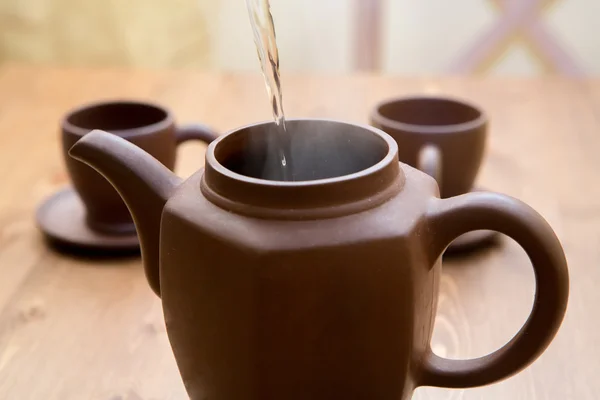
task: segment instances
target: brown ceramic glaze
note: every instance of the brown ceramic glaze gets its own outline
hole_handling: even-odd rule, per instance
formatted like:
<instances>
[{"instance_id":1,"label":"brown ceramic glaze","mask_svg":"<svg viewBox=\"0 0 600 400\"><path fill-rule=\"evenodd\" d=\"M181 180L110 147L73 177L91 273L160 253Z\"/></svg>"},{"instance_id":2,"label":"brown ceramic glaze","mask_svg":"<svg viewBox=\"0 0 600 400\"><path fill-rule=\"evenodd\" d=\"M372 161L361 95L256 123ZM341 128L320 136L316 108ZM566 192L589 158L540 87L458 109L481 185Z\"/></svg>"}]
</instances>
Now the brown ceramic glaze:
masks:
<instances>
[{"instance_id":1,"label":"brown ceramic glaze","mask_svg":"<svg viewBox=\"0 0 600 400\"><path fill-rule=\"evenodd\" d=\"M383 101L375 107L371 115L371 124L391 135L399 143L399 160L434 176L440 187L441 197L446 198L469 192L472 188L478 173L484 154L488 124L488 118L481 108L457 99L437 97L407 97Z\"/></svg>"},{"instance_id":2,"label":"brown ceramic glaze","mask_svg":"<svg viewBox=\"0 0 600 400\"><path fill-rule=\"evenodd\" d=\"M199 124L181 127L177 127L170 111L156 104L134 101L111 101L88 104L69 112L62 121L62 147L67 169L74 187L85 205L87 223L92 230L105 235L120 235L135 234L135 227L126 206L114 188L99 174L88 166L68 156L68 151L75 142L92 130L98 129L110 132L129 141L149 153L171 170L175 167L177 144L194 138L208 143L218 136L207 127Z\"/></svg>"},{"instance_id":3,"label":"brown ceramic glaze","mask_svg":"<svg viewBox=\"0 0 600 400\"><path fill-rule=\"evenodd\" d=\"M51 244L55 245L56 249L67 250L71 253L83 250L87 255L96 254L106 256L124 253L139 252L139 242L136 232L128 234L120 234L104 233L90 228L86 222L86 209L80 198L73 188L67 187L51 195L41 204L36 213L36 221L39 227Z\"/></svg>"},{"instance_id":4,"label":"brown ceramic glaze","mask_svg":"<svg viewBox=\"0 0 600 400\"><path fill-rule=\"evenodd\" d=\"M443 200L438 197L438 186L430 176L398 161L398 146L390 136L375 128L331 121L290 120L287 125L294 138L294 148L308 155L304 166L296 153L294 165L301 181L284 182L261 179L273 123L246 126L213 141L206 152L206 166L184 181L172 174L165 166L139 148L118 137L96 130L74 145L69 154L97 169L117 188L133 215L141 240L143 260L150 285L162 299L167 330L183 381L191 398L223 400L346 399L408 400L416 387L424 385L461 388L491 384L515 374L533 362L548 346L562 322L568 298L568 270L562 247L551 228L539 214L518 200L496 193L472 193ZM437 303L442 253L451 241L462 234L479 229L494 229L509 235L524 247L533 264L537 286L534 308L524 327L506 346L487 356L472 360L449 360L433 354L430 345Z\"/></svg>"}]
</instances>

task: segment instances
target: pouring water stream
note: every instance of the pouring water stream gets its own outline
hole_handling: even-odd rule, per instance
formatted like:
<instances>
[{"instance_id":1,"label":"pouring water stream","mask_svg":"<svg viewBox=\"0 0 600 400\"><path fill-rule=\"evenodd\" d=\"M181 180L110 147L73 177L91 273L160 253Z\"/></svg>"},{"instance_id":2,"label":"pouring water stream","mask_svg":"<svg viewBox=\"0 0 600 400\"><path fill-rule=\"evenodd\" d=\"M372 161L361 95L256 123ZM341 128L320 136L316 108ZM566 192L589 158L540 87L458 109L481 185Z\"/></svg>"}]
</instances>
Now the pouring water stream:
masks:
<instances>
[{"instance_id":1,"label":"pouring water stream","mask_svg":"<svg viewBox=\"0 0 600 400\"><path fill-rule=\"evenodd\" d=\"M293 169L290 153L291 136L286 126L282 97L279 66L279 57L275 31L273 20L271 13L269 0L246 0L246 3L249 15L255 43L265 82L267 93L272 104L272 109L274 120L278 130L277 141L277 146L281 163L281 178L286 181L293 180Z\"/></svg>"}]
</instances>

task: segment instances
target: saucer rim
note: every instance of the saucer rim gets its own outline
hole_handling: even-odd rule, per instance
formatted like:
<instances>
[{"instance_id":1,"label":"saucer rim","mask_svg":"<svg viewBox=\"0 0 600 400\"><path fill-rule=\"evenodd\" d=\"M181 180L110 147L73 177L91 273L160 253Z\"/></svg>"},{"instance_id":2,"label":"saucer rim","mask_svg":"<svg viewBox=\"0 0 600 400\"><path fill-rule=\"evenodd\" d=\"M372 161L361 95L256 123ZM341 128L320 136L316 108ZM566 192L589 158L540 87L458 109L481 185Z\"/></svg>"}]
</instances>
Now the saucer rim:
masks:
<instances>
[{"instance_id":1,"label":"saucer rim","mask_svg":"<svg viewBox=\"0 0 600 400\"><path fill-rule=\"evenodd\" d=\"M52 214L54 206L62 201L73 201L73 199L79 197L73 187L69 186L58 190L43 200L36 210L35 218L37 227L44 235L47 239L62 245L79 248L94 250L119 251L135 250L140 248L139 240L136 233L121 235L109 235L100 233L93 230L80 218L74 219L73 222L79 224L89 235L84 236L74 240L73 236L64 233L69 228L57 229L45 219L45 215Z\"/></svg>"}]
</instances>

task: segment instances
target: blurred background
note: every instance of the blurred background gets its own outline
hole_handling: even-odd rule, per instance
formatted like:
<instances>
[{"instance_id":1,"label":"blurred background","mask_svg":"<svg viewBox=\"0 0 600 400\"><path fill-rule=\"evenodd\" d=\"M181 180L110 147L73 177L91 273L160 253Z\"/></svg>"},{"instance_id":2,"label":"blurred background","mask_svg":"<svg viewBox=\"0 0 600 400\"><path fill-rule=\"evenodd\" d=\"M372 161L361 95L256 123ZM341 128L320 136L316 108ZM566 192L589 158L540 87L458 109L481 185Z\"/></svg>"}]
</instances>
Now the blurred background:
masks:
<instances>
[{"instance_id":1,"label":"blurred background","mask_svg":"<svg viewBox=\"0 0 600 400\"><path fill-rule=\"evenodd\" d=\"M581 76L600 75L600 0L271 0L280 50L283 71L341 72L360 70L394 74L420 75L461 74L525 76L538 75L558 75ZM258 65L244 0L0 0L0 62L80 66L129 66L155 68L198 68L230 71L257 70Z\"/></svg>"}]
</instances>

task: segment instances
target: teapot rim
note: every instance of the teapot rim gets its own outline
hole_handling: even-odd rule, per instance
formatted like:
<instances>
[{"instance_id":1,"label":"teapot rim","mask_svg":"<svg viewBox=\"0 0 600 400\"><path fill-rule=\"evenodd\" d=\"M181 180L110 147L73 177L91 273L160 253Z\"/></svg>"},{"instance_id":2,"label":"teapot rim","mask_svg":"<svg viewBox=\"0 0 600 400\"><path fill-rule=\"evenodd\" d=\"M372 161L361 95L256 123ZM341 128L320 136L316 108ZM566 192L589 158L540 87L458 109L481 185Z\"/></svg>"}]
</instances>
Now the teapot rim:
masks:
<instances>
[{"instance_id":1,"label":"teapot rim","mask_svg":"<svg viewBox=\"0 0 600 400\"><path fill-rule=\"evenodd\" d=\"M271 180L252 177L235 172L229 169L216 159L215 152L216 148L224 141L234 135L253 127L270 125L275 124L273 120L265 120L244 125L228 131L210 143L207 148L205 157L206 163L218 173L226 176L231 179L243 181L254 184L275 187L292 187L315 186L337 183L354 180L369 175L391 163L397 157L398 149L397 143L391 136L381 129L365 124L357 123L335 119L323 118L287 118L286 122L296 122L301 121L335 123L363 129L370 132L386 143L388 148L386 155L376 163L369 167L353 173L338 176L330 178L310 180L294 181Z\"/></svg>"}]
</instances>

